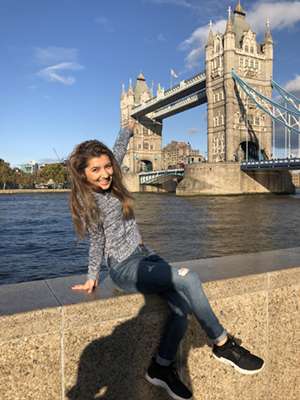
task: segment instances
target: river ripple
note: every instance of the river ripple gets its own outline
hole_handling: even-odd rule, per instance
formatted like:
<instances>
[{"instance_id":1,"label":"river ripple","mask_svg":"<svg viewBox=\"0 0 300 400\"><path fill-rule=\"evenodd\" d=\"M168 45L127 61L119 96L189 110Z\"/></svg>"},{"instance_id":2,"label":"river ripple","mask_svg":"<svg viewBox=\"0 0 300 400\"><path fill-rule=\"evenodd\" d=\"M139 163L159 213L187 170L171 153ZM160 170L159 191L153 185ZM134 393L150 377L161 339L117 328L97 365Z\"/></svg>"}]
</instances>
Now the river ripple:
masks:
<instances>
[{"instance_id":1,"label":"river ripple","mask_svg":"<svg viewBox=\"0 0 300 400\"><path fill-rule=\"evenodd\" d=\"M262 195L207 197L177 197L172 194L162 194L142 193L136 195L136 215L144 241L169 261L178 261L226 255L300 246L300 195ZM72 225L68 205L68 193L41 194L0 195L0 284L12 283L42 279L86 272L87 264L88 242L77 242Z\"/></svg>"}]
</instances>

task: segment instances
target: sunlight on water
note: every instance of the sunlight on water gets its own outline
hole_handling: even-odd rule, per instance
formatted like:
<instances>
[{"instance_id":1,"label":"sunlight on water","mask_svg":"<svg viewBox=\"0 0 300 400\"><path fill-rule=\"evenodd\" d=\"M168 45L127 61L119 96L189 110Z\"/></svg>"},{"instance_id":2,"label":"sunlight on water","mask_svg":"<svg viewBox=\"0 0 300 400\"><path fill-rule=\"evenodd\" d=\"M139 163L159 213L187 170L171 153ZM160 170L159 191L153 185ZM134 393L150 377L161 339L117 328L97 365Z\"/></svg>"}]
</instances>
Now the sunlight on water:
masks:
<instances>
[{"instance_id":1,"label":"sunlight on water","mask_svg":"<svg viewBox=\"0 0 300 400\"><path fill-rule=\"evenodd\" d=\"M144 242L154 249L169 261L177 261L267 250L300 246L300 192L293 195L264 195L205 197L177 197L172 194L163 194L141 193L136 195L136 215ZM68 194L64 193L55 194L0 195L0 284L48 278L86 272L87 266L88 242L76 242L68 206Z\"/></svg>"}]
</instances>

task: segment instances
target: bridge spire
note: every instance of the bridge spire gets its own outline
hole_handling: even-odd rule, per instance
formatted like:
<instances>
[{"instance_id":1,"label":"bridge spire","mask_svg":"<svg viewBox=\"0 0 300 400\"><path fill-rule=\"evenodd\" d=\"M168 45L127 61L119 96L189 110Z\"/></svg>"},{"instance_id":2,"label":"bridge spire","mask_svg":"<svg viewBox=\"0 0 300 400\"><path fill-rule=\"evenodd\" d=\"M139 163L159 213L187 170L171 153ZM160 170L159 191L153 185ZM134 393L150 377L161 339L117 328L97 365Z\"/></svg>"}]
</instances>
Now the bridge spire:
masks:
<instances>
[{"instance_id":1,"label":"bridge spire","mask_svg":"<svg viewBox=\"0 0 300 400\"><path fill-rule=\"evenodd\" d=\"M265 39L265 43L271 43L273 42L270 26L270 22L269 18L267 18L266 23Z\"/></svg>"},{"instance_id":2,"label":"bridge spire","mask_svg":"<svg viewBox=\"0 0 300 400\"><path fill-rule=\"evenodd\" d=\"M121 95L122 99L126 94L125 85L126 84L122 83L122 88Z\"/></svg>"},{"instance_id":3,"label":"bridge spire","mask_svg":"<svg viewBox=\"0 0 300 400\"><path fill-rule=\"evenodd\" d=\"M240 0L239 0L237 5L236 6L235 11L234 9L234 14L239 14L243 16L246 16L246 14L242 6L241 7L241 3Z\"/></svg>"},{"instance_id":4,"label":"bridge spire","mask_svg":"<svg viewBox=\"0 0 300 400\"><path fill-rule=\"evenodd\" d=\"M207 46L209 46L213 45L213 34L212 27L213 23L212 25L212 20L210 20L209 25L209 32L208 37Z\"/></svg>"},{"instance_id":5,"label":"bridge spire","mask_svg":"<svg viewBox=\"0 0 300 400\"><path fill-rule=\"evenodd\" d=\"M233 28L232 17L231 7L229 5L228 10L228 18L226 26L226 30L225 33L233 32Z\"/></svg>"}]
</instances>

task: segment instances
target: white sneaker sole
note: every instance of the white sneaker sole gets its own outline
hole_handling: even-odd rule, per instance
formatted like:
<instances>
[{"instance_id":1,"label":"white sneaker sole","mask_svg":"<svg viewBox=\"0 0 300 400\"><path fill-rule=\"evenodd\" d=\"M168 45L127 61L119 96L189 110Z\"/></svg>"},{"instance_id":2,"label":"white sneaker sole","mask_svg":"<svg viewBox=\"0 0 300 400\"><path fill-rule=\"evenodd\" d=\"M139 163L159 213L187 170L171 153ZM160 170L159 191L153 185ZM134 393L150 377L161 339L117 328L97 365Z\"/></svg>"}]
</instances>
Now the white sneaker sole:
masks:
<instances>
[{"instance_id":1,"label":"white sneaker sole","mask_svg":"<svg viewBox=\"0 0 300 400\"><path fill-rule=\"evenodd\" d=\"M156 386L164 388L170 396L171 397L175 400L191 400L194 398L192 397L188 398L190 399L186 399L175 394L164 381L160 380L156 378L152 378L146 373L145 377L148 382Z\"/></svg>"},{"instance_id":2,"label":"white sneaker sole","mask_svg":"<svg viewBox=\"0 0 300 400\"><path fill-rule=\"evenodd\" d=\"M253 375L258 373L263 370L265 363L264 363L260 369L256 370L246 370L239 367L234 363L231 361L227 359L222 357L218 357L213 353L212 353L214 358L220 362L224 363L224 364L232 366L233 368L242 374L249 375Z\"/></svg>"}]
</instances>

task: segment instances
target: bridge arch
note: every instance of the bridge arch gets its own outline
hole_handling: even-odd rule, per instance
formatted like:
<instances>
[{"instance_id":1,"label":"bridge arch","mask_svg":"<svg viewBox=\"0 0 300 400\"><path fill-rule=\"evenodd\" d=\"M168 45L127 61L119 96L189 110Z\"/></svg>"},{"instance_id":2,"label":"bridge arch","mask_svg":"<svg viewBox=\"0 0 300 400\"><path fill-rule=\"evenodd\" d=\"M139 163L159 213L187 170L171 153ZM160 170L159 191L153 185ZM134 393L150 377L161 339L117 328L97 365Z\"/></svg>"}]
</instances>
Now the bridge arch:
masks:
<instances>
[{"instance_id":1,"label":"bridge arch","mask_svg":"<svg viewBox=\"0 0 300 400\"><path fill-rule=\"evenodd\" d=\"M139 164L138 166L139 172L148 172L153 171L153 165L152 161L145 159L141 159L140 161L139 159Z\"/></svg>"}]
</instances>

